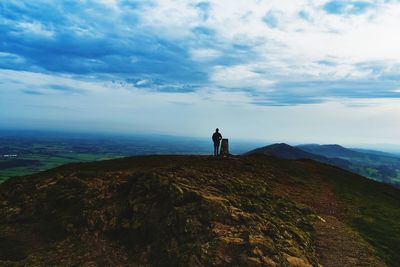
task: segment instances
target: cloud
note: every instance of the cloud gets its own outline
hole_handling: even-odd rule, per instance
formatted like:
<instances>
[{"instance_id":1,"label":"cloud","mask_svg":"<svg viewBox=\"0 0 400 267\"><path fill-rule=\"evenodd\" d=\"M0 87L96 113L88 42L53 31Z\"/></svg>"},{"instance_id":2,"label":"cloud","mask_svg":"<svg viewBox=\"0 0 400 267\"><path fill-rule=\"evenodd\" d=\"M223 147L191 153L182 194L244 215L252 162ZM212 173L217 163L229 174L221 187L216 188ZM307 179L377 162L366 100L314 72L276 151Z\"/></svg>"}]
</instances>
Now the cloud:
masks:
<instances>
[{"instance_id":1,"label":"cloud","mask_svg":"<svg viewBox=\"0 0 400 267\"><path fill-rule=\"evenodd\" d=\"M46 94L37 90L23 90L23 93L30 95L44 95Z\"/></svg>"},{"instance_id":2,"label":"cloud","mask_svg":"<svg viewBox=\"0 0 400 267\"><path fill-rule=\"evenodd\" d=\"M9 68L7 67L13 66L14 69L24 69L26 65L27 62L26 61L22 56L16 54L5 52L0 52L0 68Z\"/></svg>"},{"instance_id":3,"label":"cloud","mask_svg":"<svg viewBox=\"0 0 400 267\"><path fill-rule=\"evenodd\" d=\"M125 84L134 86L130 89L136 89L145 90L151 92L182 93L186 93L195 92L199 87L198 85L182 83L166 82L164 80L152 79L133 79L131 78L119 83L124 86Z\"/></svg>"},{"instance_id":4,"label":"cloud","mask_svg":"<svg viewBox=\"0 0 400 267\"><path fill-rule=\"evenodd\" d=\"M17 24L14 33L16 35L22 35L27 36L25 35L36 36L46 38L51 38L54 36L54 32L50 30L45 28L44 25L37 21L33 21L35 22L21 22Z\"/></svg>"},{"instance_id":5,"label":"cloud","mask_svg":"<svg viewBox=\"0 0 400 267\"><path fill-rule=\"evenodd\" d=\"M58 92L69 93L82 93L85 91L79 88L75 88L68 86L56 84L52 84L54 85L49 85L46 89Z\"/></svg>"},{"instance_id":6,"label":"cloud","mask_svg":"<svg viewBox=\"0 0 400 267\"><path fill-rule=\"evenodd\" d=\"M398 82L392 81L388 81L384 82L371 80L369 81L319 81L295 82L280 82L273 85L269 93L262 93L258 92L253 95L253 103L259 105L284 106L310 104L314 104L326 102L330 102L334 100L340 100L347 104L352 105L350 100L383 99L396 99L400 98L400 93L396 90ZM373 104L374 102L368 103Z\"/></svg>"},{"instance_id":7,"label":"cloud","mask_svg":"<svg viewBox=\"0 0 400 267\"><path fill-rule=\"evenodd\" d=\"M275 82L267 79L263 73L258 73L256 69L252 66L248 65L236 65L227 67L223 66L215 66L210 78L216 85L227 88L242 89L246 89L250 88L254 90L258 89L260 90L267 91Z\"/></svg>"},{"instance_id":8,"label":"cloud","mask_svg":"<svg viewBox=\"0 0 400 267\"><path fill-rule=\"evenodd\" d=\"M37 2L26 2L18 3L10 1L2 2L2 8L6 16L5 22L0 28L0 32L4 39L0 46L1 52L15 55L26 60L25 70L31 70L40 69L57 73L84 74L108 74L139 75L144 74L153 75L162 75L167 79L179 79L183 77L196 77L201 72L192 61L188 60L188 50L185 45L161 38L144 28L137 26L141 5L134 6L135 9L122 9L127 6L127 2L109 1L84 1L79 5L64 1L59 3ZM10 69L20 69L21 65L10 62L7 66L3 66ZM44 13L48 13L48 15L39 14L39 10ZM108 19L104 20L105 15Z\"/></svg>"},{"instance_id":9,"label":"cloud","mask_svg":"<svg viewBox=\"0 0 400 267\"><path fill-rule=\"evenodd\" d=\"M277 28L278 26L279 21L278 20L280 16L271 11L270 11L263 17L263 21L270 27L273 28Z\"/></svg>"},{"instance_id":10,"label":"cloud","mask_svg":"<svg viewBox=\"0 0 400 267\"><path fill-rule=\"evenodd\" d=\"M21 91L32 94L37 93L37 95L56 94L84 94L89 92L100 93L107 89L102 85L107 84L102 81L99 81L83 76L58 75L15 70L4 70L0 69L0 80L2 81L1 88L4 95L11 94Z\"/></svg>"},{"instance_id":11,"label":"cloud","mask_svg":"<svg viewBox=\"0 0 400 267\"><path fill-rule=\"evenodd\" d=\"M195 6L198 10L199 8L200 15L203 20L207 20L209 18L210 8L210 3L206 2L198 2L200 3L196 3Z\"/></svg>"},{"instance_id":12,"label":"cloud","mask_svg":"<svg viewBox=\"0 0 400 267\"><path fill-rule=\"evenodd\" d=\"M219 57L221 54L218 50L206 48L198 48L196 49L192 49L190 52L193 59L197 61L205 61L214 59Z\"/></svg>"},{"instance_id":13,"label":"cloud","mask_svg":"<svg viewBox=\"0 0 400 267\"><path fill-rule=\"evenodd\" d=\"M47 82L46 86L30 79L31 87L24 89L27 94L83 94L79 86L87 87L87 83L108 83L136 90L163 93L197 93L201 90L230 91L241 92L253 99L246 99L249 103L277 105L294 105L324 102L330 99L398 98L392 91L400 76L400 37L397 29L400 22L400 3L393 1L310 1L306 0L234 1L165 0L137 1L108 0L62 1L13 1L7 0L0 3L3 18L0 27L0 68L19 71L21 75L13 72L16 77L38 73L47 79L53 76L59 83Z\"/></svg>"}]
</instances>

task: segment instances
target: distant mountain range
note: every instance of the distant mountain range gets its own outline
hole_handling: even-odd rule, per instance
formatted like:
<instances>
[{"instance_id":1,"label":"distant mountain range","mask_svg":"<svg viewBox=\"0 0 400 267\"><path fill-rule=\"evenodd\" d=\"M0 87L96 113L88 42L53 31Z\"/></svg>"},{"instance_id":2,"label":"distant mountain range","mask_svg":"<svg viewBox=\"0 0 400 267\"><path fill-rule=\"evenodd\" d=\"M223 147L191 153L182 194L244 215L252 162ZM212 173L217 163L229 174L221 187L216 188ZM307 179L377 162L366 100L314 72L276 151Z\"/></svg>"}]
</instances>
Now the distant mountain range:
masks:
<instances>
[{"instance_id":1,"label":"distant mountain range","mask_svg":"<svg viewBox=\"0 0 400 267\"><path fill-rule=\"evenodd\" d=\"M273 156L281 158L294 160L299 159L309 159L336 166L353 172L378 181L388 183L400 188L400 157L395 155L379 151L358 149L351 149L335 144L324 145L312 144L308 144L296 146L291 146L287 144L281 143L279 144L275 144L255 149L246 153L246 155L255 154L261 154Z\"/></svg>"}]
</instances>

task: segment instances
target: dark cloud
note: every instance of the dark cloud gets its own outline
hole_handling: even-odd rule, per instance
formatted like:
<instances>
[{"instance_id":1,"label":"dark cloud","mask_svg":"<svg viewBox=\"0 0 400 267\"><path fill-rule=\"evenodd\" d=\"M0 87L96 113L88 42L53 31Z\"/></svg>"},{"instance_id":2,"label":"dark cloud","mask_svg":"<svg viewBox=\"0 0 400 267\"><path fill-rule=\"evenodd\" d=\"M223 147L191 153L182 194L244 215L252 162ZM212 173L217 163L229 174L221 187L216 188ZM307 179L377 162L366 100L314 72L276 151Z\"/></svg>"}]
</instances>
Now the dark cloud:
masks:
<instances>
[{"instance_id":1,"label":"dark cloud","mask_svg":"<svg viewBox=\"0 0 400 267\"><path fill-rule=\"evenodd\" d=\"M76 93L81 94L85 92L85 91L81 89L68 86L62 85L50 85L46 88L53 91L55 91L65 93Z\"/></svg>"},{"instance_id":2,"label":"dark cloud","mask_svg":"<svg viewBox=\"0 0 400 267\"><path fill-rule=\"evenodd\" d=\"M23 90L21 91L25 94L32 95L46 95L46 93L35 90Z\"/></svg>"},{"instance_id":3,"label":"dark cloud","mask_svg":"<svg viewBox=\"0 0 400 267\"><path fill-rule=\"evenodd\" d=\"M43 86L30 86L30 88L22 89L23 94L34 95L47 95L56 93L63 94L84 94L85 90L64 85L56 84L49 84L51 85Z\"/></svg>"},{"instance_id":4,"label":"dark cloud","mask_svg":"<svg viewBox=\"0 0 400 267\"><path fill-rule=\"evenodd\" d=\"M253 103L258 105L277 106L286 106L306 104L316 104L325 102L330 99L334 98L353 99L373 99L396 98L400 98L400 93L395 91L398 89L398 83L394 81L306 81L308 82L298 81L294 82L281 82L274 85L269 92L263 93L254 90L249 92L255 100Z\"/></svg>"},{"instance_id":5,"label":"dark cloud","mask_svg":"<svg viewBox=\"0 0 400 267\"><path fill-rule=\"evenodd\" d=\"M114 15L110 10L101 5L90 2L78 4L74 1L47 2L37 1L16 3L7 1L1 3L1 10L6 19L6 23L0 25L0 34L2 39L0 43L0 51L15 55L25 60L24 66L11 58L1 64L2 68L23 70L42 69L51 72L77 74L122 74L126 76L161 75L170 80L182 81L207 79L204 70L190 59L186 43L178 43L159 37L153 33L137 26L141 2L137 1L123 1L119 4L127 8L121 16Z\"/></svg>"}]
</instances>

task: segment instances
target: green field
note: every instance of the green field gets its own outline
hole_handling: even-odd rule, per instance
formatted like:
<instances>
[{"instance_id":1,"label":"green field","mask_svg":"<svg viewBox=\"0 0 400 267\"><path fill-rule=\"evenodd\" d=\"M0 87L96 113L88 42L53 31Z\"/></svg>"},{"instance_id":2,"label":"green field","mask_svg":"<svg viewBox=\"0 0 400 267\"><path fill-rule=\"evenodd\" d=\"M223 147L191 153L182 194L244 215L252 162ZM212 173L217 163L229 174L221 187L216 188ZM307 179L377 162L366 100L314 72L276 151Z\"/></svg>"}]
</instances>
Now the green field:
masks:
<instances>
[{"instance_id":1,"label":"green field","mask_svg":"<svg viewBox=\"0 0 400 267\"><path fill-rule=\"evenodd\" d=\"M28 175L43 171L62 165L69 163L78 162L84 162L109 159L118 158L110 156L105 155L103 156L99 155L81 154L80 155L76 155L76 157L72 159L68 159L60 157L53 156L53 157L42 158L39 160L43 163L37 166L29 166L10 168L0 170L0 183L11 177ZM30 158L35 158L34 156Z\"/></svg>"},{"instance_id":2,"label":"green field","mask_svg":"<svg viewBox=\"0 0 400 267\"><path fill-rule=\"evenodd\" d=\"M77 134L43 132L37 133L27 132L0 132L0 183L11 177L27 175L46 170L68 163L96 161L134 155L165 154L207 154L211 151L209 142L201 139L161 136L125 136ZM239 152L250 148L245 144L237 144Z\"/></svg>"},{"instance_id":3,"label":"green field","mask_svg":"<svg viewBox=\"0 0 400 267\"><path fill-rule=\"evenodd\" d=\"M74 154L71 156L67 154L62 154L49 156L45 156L38 154L27 154L20 157L18 159L29 160L36 160L40 161L40 165L22 166L18 167L1 169L0 172L0 183L11 177L16 176L22 176L31 174L50 169L64 164L76 162L84 162L117 158L120 157L115 155L101 154L97 154L81 153L79 154ZM9 159L1 159L0 162L5 162L10 161Z\"/></svg>"}]
</instances>

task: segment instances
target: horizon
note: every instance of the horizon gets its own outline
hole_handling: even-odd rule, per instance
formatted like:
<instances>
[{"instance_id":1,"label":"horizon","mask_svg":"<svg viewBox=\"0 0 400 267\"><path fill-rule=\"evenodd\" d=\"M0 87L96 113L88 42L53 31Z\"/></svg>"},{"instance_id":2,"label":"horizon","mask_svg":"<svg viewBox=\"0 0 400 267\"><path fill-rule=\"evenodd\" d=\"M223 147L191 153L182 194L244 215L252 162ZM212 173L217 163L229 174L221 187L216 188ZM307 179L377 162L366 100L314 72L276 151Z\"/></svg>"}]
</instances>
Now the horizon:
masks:
<instances>
[{"instance_id":1,"label":"horizon","mask_svg":"<svg viewBox=\"0 0 400 267\"><path fill-rule=\"evenodd\" d=\"M0 44L0 120L2 128L52 130L79 132L103 132L127 134L148 134L208 138L217 126L228 139L261 142L300 144L312 143L335 144L388 151L400 151L400 124L395 124L400 114L400 39L397 27L400 23L400 2L375 0L355 1L234 1L145 1L107 0L71 2L67 1L50 2L42 1L1 1L0 6L2 16Z\"/></svg>"},{"instance_id":2,"label":"horizon","mask_svg":"<svg viewBox=\"0 0 400 267\"><path fill-rule=\"evenodd\" d=\"M0 138L6 137L6 134L13 134L13 137L16 137L15 134L26 135L33 135L37 138L39 134L49 134L53 137L69 139L72 138L77 139L104 138L110 140L115 140L119 138L127 139L128 140L134 138L141 138L156 139L165 142L169 140L175 142L179 139L183 141L197 141L205 143L209 142L211 148L211 138L204 136L191 136L175 135L159 133L144 133L122 132L92 131L83 130L83 131L66 130L58 129L37 129L7 128L0 128ZM331 143L319 143L311 142L307 143L286 141L284 140L277 140L273 141L269 140L240 139L231 138L228 136L223 136L224 138L228 138L230 143L240 147L245 146L249 147L249 150L271 145L283 143L291 146L312 145L338 145L350 149L359 149L380 151L396 155L400 155L400 145L386 144L353 144Z\"/></svg>"}]
</instances>

